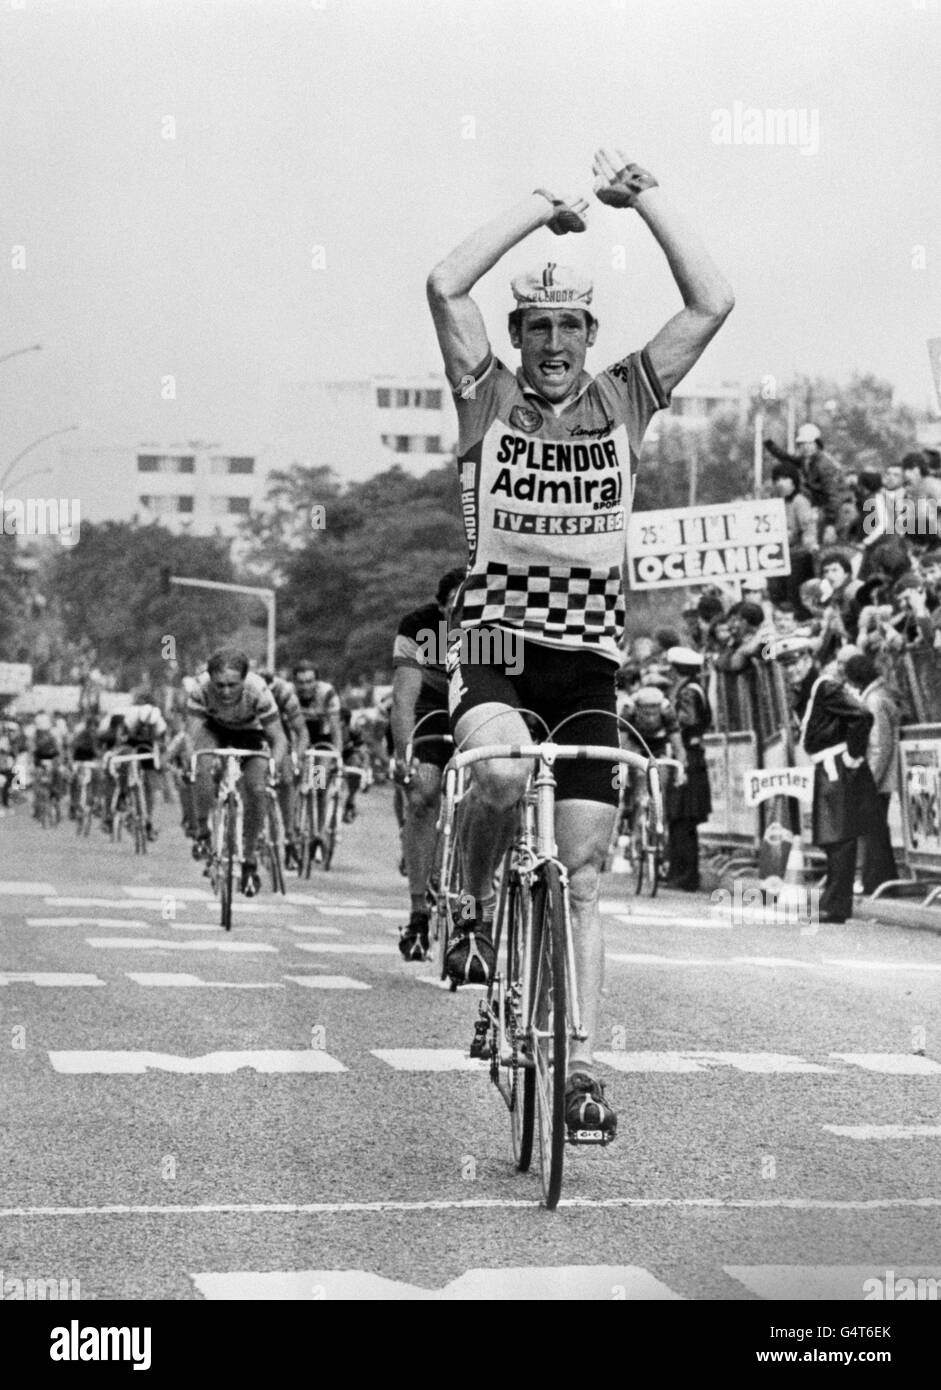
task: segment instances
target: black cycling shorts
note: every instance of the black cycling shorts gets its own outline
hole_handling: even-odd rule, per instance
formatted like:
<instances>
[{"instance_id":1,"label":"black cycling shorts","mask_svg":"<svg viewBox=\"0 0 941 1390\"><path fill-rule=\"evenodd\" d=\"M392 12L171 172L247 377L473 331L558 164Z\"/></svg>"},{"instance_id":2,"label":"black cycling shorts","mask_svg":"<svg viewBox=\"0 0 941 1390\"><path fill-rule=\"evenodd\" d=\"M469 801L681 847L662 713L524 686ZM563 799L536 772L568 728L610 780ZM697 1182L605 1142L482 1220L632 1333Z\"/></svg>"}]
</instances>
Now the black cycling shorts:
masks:
<instances>
[{"instance_id":1,"label":"black cycling shorts","mask_svg":"<svg viewBox=\"0 0 941 1390\"><path fill-rule=\"evenodd\" d=\"M270 745L263 730L259 729L246 729L226 726L209 717L204 721L206 729L216 741L218 747L229 747L249 751L255 751L264 756L270 756Z\"/></svg>"},{"instance_id":2,"label":"black cycling shorts","mask_svg":"<svg viewBox=\"0 0 941 1390\"><path fill-rule=\"evenodd\" d=\"M517 642L510 671L507 663L474 663L474 643L467 643L468 662L461 662L457 643L449 655L449 701L452 732L465 713L480 705L494 702L537 713L553 734L563 719L568 721L557 733L557 742L601 745L614 748L619 747L614 678L618 668L610 659L583 649L568 651L529 641ZM617 806L619 799L618 763L561 760L556 764L557 800L587 800ZM547 737L539 725L536 741ZM499 651L498 634L494 632L494 650Z\"/></svg>"},{"instance_id":3,"label":"black cycling shorts","mask_svg":"<svg viewBox=\"0 0 941 1390\"><path fill-rule=\"evenodd\" d=\"M419 702L415 711L415 722L424 721L414 734L418 741L414 749L414 755L417 762L433 765L441 770L445 767L454 750L450 737L450 723L446 705L424 705Z\"/></svg>"}]
</instances>

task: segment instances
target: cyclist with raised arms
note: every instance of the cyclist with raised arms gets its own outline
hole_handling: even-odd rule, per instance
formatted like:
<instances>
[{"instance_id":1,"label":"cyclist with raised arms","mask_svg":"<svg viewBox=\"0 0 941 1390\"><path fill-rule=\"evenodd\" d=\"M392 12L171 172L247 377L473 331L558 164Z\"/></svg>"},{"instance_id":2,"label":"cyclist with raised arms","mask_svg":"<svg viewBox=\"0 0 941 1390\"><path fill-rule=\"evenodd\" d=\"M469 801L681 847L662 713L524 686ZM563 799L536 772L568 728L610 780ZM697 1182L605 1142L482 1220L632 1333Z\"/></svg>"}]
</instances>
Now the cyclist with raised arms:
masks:
<instances>
[{"instance_id":1,"label":"cyclist with raised arms","mask_svg":"<svg viewBox=\"0 0 941 1390\"><path fill-rule=\"evenodd\" d=\"M257 756L245 760L241 766L245 808L243 838L244 854L241 873L241 891L250 898L260 890L261 880L257 870L257 840L264 823L267 773L269 756L281 767L289 751L277 705L263 678L250 670L246 653L233 648L223 648L211 655L206 672L197 679L187 698L187 739L190 751L226 747L257 751ZM199 762L195 782L196 834L193 849L194 857L205 858L210 846L209 818L215 793L214 760L204 758Z\"/></svg>"},{"instance_id":2,"label":"cyclist with raised arms","mask_svg":"<svg viewBox=\"0 0 941 1390\"><path fill-rule=\"evenodd\" d=\"M636 211L662 248L684 304L648 344L592 379L584 370L585 357L597 334L590 280L551 261L511 281L515 304L509 320L510 341L522 358L515 374L495 357L471 289L514 246L543 225L556 234L584 230L585 200L569 204L539 189L471 235L432 271L427 284L430 305L449 380L455 390L460 432L458 455L470 563L454 612L461 630L489 629L490 643L456 642L449 653L451 718L456 742L463 748L531 741L519 708L532 708L553 728L573 713L559 741L618 746L617 721L584 711L615 710L614 674L621 660L624 618L623 567L626 512L644 430L654 413L668 404L671 391L694 365L733 307L732 291L698 239L672 209L654 177L621 154L598 150L594 163L596 196L611 207ZM587 1040L572 1045L566 1105L568 1127L616 1131L616 1116L595 1073L593 1057L603 973L603 947L598 908L600 873L611 833L618 795L617 780L603 763L565 761L558 764L557 844L570 881L578 992ZM474 920L456 937L448 954L448 973L459 982L487 979L495 964L492 936L493 874L512 833L513 809L524 791L530 764L508 760L478 765L468 803L463 857L464 887L476 902Z\"/></svg>"}]
</instances>

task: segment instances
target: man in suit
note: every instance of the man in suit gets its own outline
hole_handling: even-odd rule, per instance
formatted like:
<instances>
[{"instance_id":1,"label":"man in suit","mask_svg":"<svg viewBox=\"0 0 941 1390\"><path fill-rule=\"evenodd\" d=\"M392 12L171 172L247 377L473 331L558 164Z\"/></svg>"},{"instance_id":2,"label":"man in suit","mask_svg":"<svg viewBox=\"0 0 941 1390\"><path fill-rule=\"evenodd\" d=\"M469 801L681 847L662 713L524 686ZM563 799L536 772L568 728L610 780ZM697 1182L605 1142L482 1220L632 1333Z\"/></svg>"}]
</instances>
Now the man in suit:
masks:
<instances>
[{"instance_id":1,"label":"man in suit","mask_svg":"<svg viewBox=\"0 0 941 1390\"><path fill-rule=\"evenodd\" d=\"M853 886L858 839L870 830L876 805L876 787L865 757L874 715L839 682L815 673L810 639L793 638L778 644L774 655L786 665L796 714L801 715L800 742L815 766L813 802L813 843L824 850L827 860L826 880L820 902L820 922L844 923L853 913Z\"/></svg>"},{"instance_id":2,"label":"man in suit","mask_svg":"<svg viewBox=\"0 0 941 1390\"><path fill-rule=\"evenodd\" d=\"M874 660L864 653L848 658L844 670L846 683L856 692L862 703L874 717L866 755L875 785L876 795L870 830L861 837L863 892L870 895L881 883L898 878L888 825L888 811L892 794L898 790L898 771L897 762L900 721L900 712Z\"/></svg>"},{"instance_id":3,"label":"man in suit","mask_svg":"<svg viewBox=\"0 0 941 1390\"><path fill-rule=\"evenodd\" d=\"M695 893L700 887L699 864L698 824L707 820L711 811L711 801L703 740L712 725L711 709L701 683L702 655L688 648L673 647L665 654L677 677L673 701L685 754L685 777L676 778L668 797L669 847L669 863L668 886Z\"/></svg>"}]
</instances>

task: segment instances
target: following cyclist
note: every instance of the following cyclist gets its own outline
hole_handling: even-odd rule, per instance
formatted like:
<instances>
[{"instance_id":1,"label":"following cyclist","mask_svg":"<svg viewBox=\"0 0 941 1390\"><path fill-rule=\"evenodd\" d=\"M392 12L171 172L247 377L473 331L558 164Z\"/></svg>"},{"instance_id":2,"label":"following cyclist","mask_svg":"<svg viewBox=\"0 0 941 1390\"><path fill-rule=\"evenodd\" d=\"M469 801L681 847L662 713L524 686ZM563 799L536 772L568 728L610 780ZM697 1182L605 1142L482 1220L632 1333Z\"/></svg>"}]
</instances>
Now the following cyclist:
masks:
<instances>
[{"instance_id":1,"label":"following cyclist","mask_svg":"<svg viewBox=\"0 0 941 1390\"><path fill-rule=\"evenodd\" d=\"M615 711L614 672L620 663L624 624L623 570L626 510L646 426L701 355L733 307L732 291L700 242L673 210L652 175L622 155L600 150L594 160L597 197L611 207L636 211L665 254L684 306L643 349L622 358L593 380L583 367L598 331L589 279L550 260L512 280L511 344L522 356L515 374L495 356L471 290L510 249L543 225L557 234L583 230L584 199L570 205L539 189L468 237L432 271L428 281L429 302L459 416L459 469L470 558L455 610L462 637L449 652L451 721L460 748L531 741L519 707L534 709L552 729L570 715L563 741L618 746L617 722L592 711ZM585 760L559 763L555 840L570 883L576 978L586 1036L573 1041L566 1091L566 1120L570 1129L599 1129L614 1137L617 1120L592 1061L602 986L603 947L598 909L600 874L610 839L618 795L610 767ZM447 967L454 982L487 980L493 972L494 872L512 835L513 811L524 791L532 766L516 759L478 765L467 802L463 851L464 887L475 901L474 918L449 947ZM484 630L490 642L471 644L474 629Z\"/></svg>"},{"instance_id":2,"label":"following cyclist","mask_svg":"<svg viewBox=\"0 0 941 1390\"><path fill-rule=\"evenodd\" d=\"M265 669L261 674L277 705L289 751L283 763L278 769L279 776L278 797L285 834L285 869L299 868L300 860L294 838L296 787L305 752L309 744L308 730L294 687L290 682Z\"/></svg>"},{"instance_id":3,"label":"following cyclist","mask_svg":"<svg viewBox=\"0 0 941 1390\"><path fill-rule=\"evenodd\" d=\"M264 824L266 809L266 785L269 756L281 767L289 751L276 701L261 677L249 670L248 656L237 648L221 648L210 657L206 671L196 682L187 700L187 734L190 752L230 746L257 754L242 762L242 785L245 806L241 890L248 898L256 895L262 884L257 868L257 841ZM192 853L196 859L207 857L210 849L209 819L214 799L216 778L207 758L198 761L194 787L196 831Z\"/></svg>"},{"instance_id":4,"label":"following cyclist","mask_svg":"<svg viewBox=\"0 0 941 1390\"><path fill-rule=\"evenodd\" d=\"M405 960L424 960L429 947L429 916L426 893L434 859L435 831L442 786L442 771L451 756L447 702L446 650L451 611L465 570L452 568L438 582L435 600L406 614L399 624L393 648L393 685L390 724L394 747L393 778L404 789L406 798L402 834L403 853L408 874L412 915L402 930L398 947ZM420 722L412 762L406 760L407 745Z\"/></svg>"}]
</instances>

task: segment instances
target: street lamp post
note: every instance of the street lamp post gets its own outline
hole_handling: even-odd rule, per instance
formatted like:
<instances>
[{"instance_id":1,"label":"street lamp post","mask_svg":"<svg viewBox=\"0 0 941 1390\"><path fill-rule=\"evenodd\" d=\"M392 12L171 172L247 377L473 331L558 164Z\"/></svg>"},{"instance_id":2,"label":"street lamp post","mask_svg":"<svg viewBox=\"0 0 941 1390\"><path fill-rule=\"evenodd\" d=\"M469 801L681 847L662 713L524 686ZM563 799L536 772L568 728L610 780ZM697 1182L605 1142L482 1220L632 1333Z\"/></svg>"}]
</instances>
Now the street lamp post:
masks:
<instances>
[{"instance_id":1,"label":"street lamp post","mask_svg":"<svg viewBox=\"0 0 941 1390\"><path fill-rule=\"evenodd\" d=\"M0 364L16 356L35 351L41 350L42 345L36 344L17 349L0 356Z\"/></svg>"},{"instance_id":2,"label":"street lamp post","mask_svg":"<svg viewBox=\"0 0 941 1390\"><path fill-rule=\"evenodd\" d=\"M275 590L268 588L235 584L224 582L186 578L169 575L166 582L173 585L248 594L261 598L266 607L267 619L266 668L273 671L275 662L275 633L276 599Z\"/></svg>"},{"instance_id":3,"label":"street lamp post","mask_svg":"<svg viewBox=\"0 0 941 1390\"><path fill-rule=\"evenodd\" d=\"M34 440L18 453L9 463L0 479L0 491L3 488L9 476L18 462L36 447L50 439L66 433L77 430L81 427L75 423L66 427L62 427L47 433Z\"/></svg>"}]
</instances>

